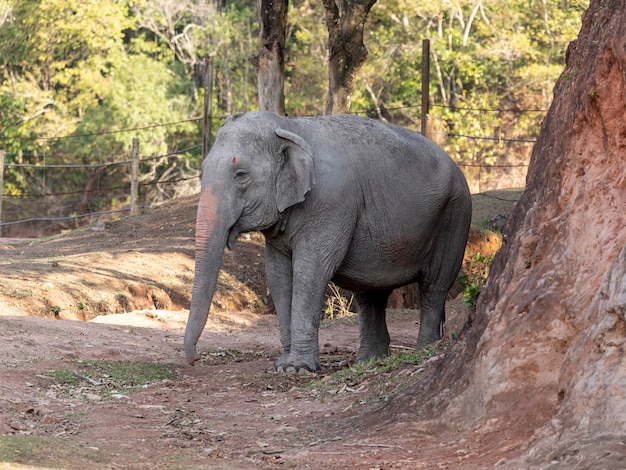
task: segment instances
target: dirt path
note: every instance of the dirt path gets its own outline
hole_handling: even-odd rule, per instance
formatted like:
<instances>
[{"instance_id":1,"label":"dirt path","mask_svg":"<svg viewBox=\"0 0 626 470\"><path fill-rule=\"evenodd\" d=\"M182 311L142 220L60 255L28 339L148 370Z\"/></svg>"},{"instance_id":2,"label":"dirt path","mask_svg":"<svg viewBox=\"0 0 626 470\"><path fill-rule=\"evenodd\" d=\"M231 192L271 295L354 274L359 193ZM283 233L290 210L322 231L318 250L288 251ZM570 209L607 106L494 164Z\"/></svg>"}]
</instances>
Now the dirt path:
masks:
<instances>
[{"instance_id":1,"label":"dirt path","mask_svg":"<svg viewBox=\"0 0 626 470\"><path fill-rule=\"evenodd\" d=\"M441 353L433 351L423 364L416 360L352 371L358 339L357 319L351 316L325 322L321 330L322 370L314 375L275 374L271 363L280 354L276 318L267 314L269 303L263 278L261 241L257 236L246 237L225 258L214 308L222 313L213 313L198 346L203 358L194 368L183 363L182 341L193 269L193 234L196 198L189 198L131 219L108 223L104 231L85 230L44 240L16 241L0 244L0 468L293 468L482 468L506 461L520 452L528 436L490 435L488 426L475 433L460 435L454 423L426 422L409 409L390 411L395 394L420 380L443 359ZM412 351L417 332L417 310L391 310L389 320L393 352ZM459 298L449 303L446 341L451 341L463 325L467 312ZM504 211L500 204L481 213L481 219Z\"/></svg>"},{"instance_id":2,"label":"dirt path","mask_svg":"<svg viewBox=\"0 0 626 470\"><path fill-rule=\"evenodd\" d=\"M191 468L195 466L227 468L254 468L284 465L293 468L315 468L332 464L333 468L389 468L399 463L418 465L419 442L412 439L424 437L424 430L414 436L405 428L378 436L375 429L355 429L360 416L382 406L401 381L414 380L425 366L405 366L385 375L373 374L358 382L335 380L332 372L353 361L358 337L356 320L348 317L325 324L321 332L323 370L319 374L300 376L273 373L272 362L279 352L274 316L241 313L213 316L199 344L204 359L194 367L183 366L181 343L186 317L179 312L152 311L102 317L98 322L58 321L29 317L0 317L0 351L4 359L0 367L0 456L4 461L44 467L83 468ZM166 365L174 371L174 378L149 382L132 391L118 390L107 384L106 374L98 374L94 366L109 361L118 364L139 361ZM411 348L416 333L415 311L405 310L390 314L390 327L395 351ZM59 370L84 376L71 386L59 381Z\"/></svg>"}]
</instances>

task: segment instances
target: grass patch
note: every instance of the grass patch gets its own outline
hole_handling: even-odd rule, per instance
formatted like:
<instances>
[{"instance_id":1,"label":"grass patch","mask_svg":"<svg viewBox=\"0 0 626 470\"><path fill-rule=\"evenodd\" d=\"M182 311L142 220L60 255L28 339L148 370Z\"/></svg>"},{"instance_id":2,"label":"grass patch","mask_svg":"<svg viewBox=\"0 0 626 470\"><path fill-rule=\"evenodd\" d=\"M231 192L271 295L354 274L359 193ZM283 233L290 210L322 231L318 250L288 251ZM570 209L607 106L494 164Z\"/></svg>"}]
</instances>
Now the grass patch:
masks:
<instances>
[{"instance_id":1,"label":"grass patch","mask_svg":"<svg viewBox=\"0 0 626 470\"><path fill-rule=\"evenodd\" d=\"M36 450L44 445L45 438L43 438L32 436L23 436L5 435L0 437L0 461L14 463L29 463L33 461L35 456Z\"/></svg>"},{"instance_id":2,"label":"grass patch","mask_svg":"<svg viewBox=\"0 0 626 470\"><path fill-rule=\"evenodd\" d=\"M171 380L176 378L175 366L172 364L164 364L141 361L123 361L119 362L105 361L84 361L89 373L106 380L114 384L118 387L133 387L147 385L154 382L165 380Z\"/></svg>"},{"instance_id":3,"label":"grass patch","mask_svg":"<svg viewBox=\"0 0 626 470\"><path fill-rule=\"evenodd\" d=\"M326 378L327 383L335 384L344 383L352 385L358 385L365 380L371 377L391 372L404 367L420 365L428 359L434 356L439 352L439 348L425 348L415 351L396 353L384 358L373 359L369 361L356 363L348 367L337 371Z\"/></svg>"},{"instance_id":4,"label":"grass patch","mask_svg":"<svg viewBox=\"0 0 626 470\"><path fill-rule=\"evenodd\" d=\"M77 369L63 369L50 371L49 376L60 386L70 393L74 389L79 392L88 391L96 391L100 394L109 393L131 392L137 389L165 380L172 380L176 378L176 366L172 364L165 364L142 361L124 361L86 360L77 362Z\"/></svg>"},{"instance_id":5,"label":"grass patch","mask_svg":"<svg viewBox=\"0 0 626 470\"><path fill-rule=\"evenodd\" d=\"M58 384L66 386L77 386L79 383L79 379L77 375L73 371L66 369L59 370L54 370L50 372L50 375Z\"/></svg>"},{"instance_id":6,"label":"grass patch","mask_svg":"<svg viewBox=\"0 0 626 470\"><path fill-rule=\"evenodd\" d=\"M448 340L441 342L438 346L425 348L415 351L410 351L393 354L388 357L357 363L310 382L301 389L301 393L316 397L322 401L328 398L346 393L353 394L355 401L345 410L370 403L379 403L388 401L398 390L415 380L424 370L421 366L424 362L440 353L442 349L453 340L452 335Z\"/></svg>"},{"instance_id":7,"label":"grass patch","mask_svg":"<svg viewBox=\"0 0 626 470\"><path fill-rule=\"evenodd\" d=\"M12 297L16 299L21 299L33 297L33 291L29 289L9 288L11 289L3 290L1 292L6 295Z\"/></svg>"},{"instance_id":8,"label":"grass patch","mask_svg":"<svg viewBox=\"0 0 626 470\"><path fill-rule=\"evenodd\" d=\"M34 436L2 435L0 439L0 469L7 468L44 468L48 469L57 468L86 468L95 465L99 467L107 461L95 450L79 446L65 440Z\"/></svg>"}]
</instances>

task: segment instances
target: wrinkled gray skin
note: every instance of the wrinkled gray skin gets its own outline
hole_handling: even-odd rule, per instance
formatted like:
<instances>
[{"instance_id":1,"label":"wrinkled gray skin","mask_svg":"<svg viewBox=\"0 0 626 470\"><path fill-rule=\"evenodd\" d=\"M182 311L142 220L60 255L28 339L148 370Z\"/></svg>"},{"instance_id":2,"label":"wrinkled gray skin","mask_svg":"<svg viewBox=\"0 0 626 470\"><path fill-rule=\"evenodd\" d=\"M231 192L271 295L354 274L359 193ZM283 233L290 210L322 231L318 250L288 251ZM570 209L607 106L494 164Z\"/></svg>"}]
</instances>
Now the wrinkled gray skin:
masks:
<instances>
[{"instance_id":1,"label":"wrinkled gray skin","mask_svg":"<svg viewBox=\"0 0 626 470\"><path fill-rule=\"evenodd\" d=\"M261 230L266 238L266 273L271 295L278 315L283 353L274 365L278 371L318 370L319 366L318 332L326 287L329 281L354 292L359 307L360 347L357 359L362 360L388 355L390 341L385 318L386 302L393 289L414 282L419 282L421 323L417 343L417 349L441 338L446 295L460 269L471 217L471 201L467 184L460 170L442 150L419 134L375 120L349 115L300 118L286 118L267 112L254 112L230 117L218 132L215 143L203 164L202 188L197 213L195 275L190 312L184 342L187 360L191 365L199 358L196 345L206 323L225 247L232 249L239 233Z\"/></svg>"}]
</instances>

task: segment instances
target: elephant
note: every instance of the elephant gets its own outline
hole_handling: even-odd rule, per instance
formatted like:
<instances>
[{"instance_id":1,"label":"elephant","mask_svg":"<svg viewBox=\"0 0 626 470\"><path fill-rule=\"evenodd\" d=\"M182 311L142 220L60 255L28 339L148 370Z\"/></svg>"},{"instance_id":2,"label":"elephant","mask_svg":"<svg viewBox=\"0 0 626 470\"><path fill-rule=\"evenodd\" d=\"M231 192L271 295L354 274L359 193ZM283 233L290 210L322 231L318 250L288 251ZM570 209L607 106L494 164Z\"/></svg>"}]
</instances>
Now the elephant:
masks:
<instances>
[{"instance_id":1,"label":"elephant","mask_svg":"<svg viewBox=\"0 0 626 470\"><path fill-rule=\"evenodd\" d=\"M266 111L256 111L229 116L220 129L202 165L203 172L197 213L195 247L195 269L190 310L184 338L185 355L191 366L199 357L196 344L206 324L225 247L232 250L239 234L259 230L265 237L265 268L269 291L277 314L283 353L273 364L278 372L317 371L320 367L318 332L324 305L326 287L330 281L354 293L358 306L360 344L356 361L388 355L391 344L386 321L387 300L393 289L416 282L419 289L420 325L415 348L421 348L442 338L446 297L461 267L471 219L471 198L466 180L457 165L441 148L417 132L354 114L288 118Z\"/></svg>"}]
</instances>

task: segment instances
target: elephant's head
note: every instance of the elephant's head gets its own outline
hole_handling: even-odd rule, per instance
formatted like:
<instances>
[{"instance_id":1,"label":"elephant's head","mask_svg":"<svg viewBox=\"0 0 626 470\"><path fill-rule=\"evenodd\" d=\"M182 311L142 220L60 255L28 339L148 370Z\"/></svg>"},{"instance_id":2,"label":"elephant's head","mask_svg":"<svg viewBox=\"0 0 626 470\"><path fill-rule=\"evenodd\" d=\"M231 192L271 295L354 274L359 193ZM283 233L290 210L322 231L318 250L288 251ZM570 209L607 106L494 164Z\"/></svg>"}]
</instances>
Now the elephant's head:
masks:
<instances>
[{"instance_id":1,"label":"elephant's head","mask_svg":"<svg viewBox=\"0 0 626 470\"><path fill-rule=\"evenodd\" d=\"M271 227L280 221L282 212L291 206L303 201L306 193L315 185L314 176L313 149L300 135L288 130L289 120L268 112L257 112L233 116L228 119L218 132L215 142L203 163L202 185L197 214L195 249L195 271L190 312L185 334L184 344L187 361L192 365L199 357L195 346L205 326L217 281L225 245L231 250L239 234Z\"/></svg>"}]
</instances>

